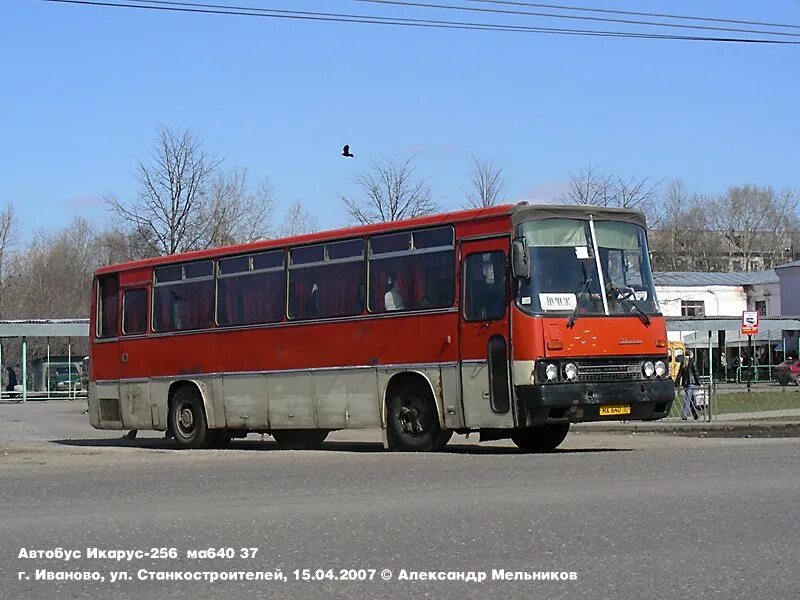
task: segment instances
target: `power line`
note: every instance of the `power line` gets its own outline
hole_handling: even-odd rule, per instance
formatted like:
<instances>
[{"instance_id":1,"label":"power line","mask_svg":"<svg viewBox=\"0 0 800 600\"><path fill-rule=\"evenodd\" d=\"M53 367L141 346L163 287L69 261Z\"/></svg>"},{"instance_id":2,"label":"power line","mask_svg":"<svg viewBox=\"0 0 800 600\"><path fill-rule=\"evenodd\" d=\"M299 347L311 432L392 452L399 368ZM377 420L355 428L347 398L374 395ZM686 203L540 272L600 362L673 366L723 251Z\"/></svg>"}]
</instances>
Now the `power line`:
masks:
<instances>
[{"instance_id":1,"label":"power line","mask_svg":"<svg viewBox=\"0 0 800 600\"><path fill-rule=\"evenodd\" d=\"M558 5L508 0L462 0L466 2L485 4L520 6L595 13L600 14L611 14L648 17L667 18L678 20L700 21L750 25L796 29L800 29L800 25L765 22L724 18L704 17L658 13L628 11L609 9L604 9Z\"/></svg>"},{"instance_id":2,"label":"power line","mask_svg":"<svg viewBox=\"0 0 800 600\"><path fill-rule=\"evenodd\" d=\"M136 3L110 0L42 0L43 2L172 12L229 15L293 20L371 24L425 28L548 34L599 37L650 39L734 43L784 45L800 45L799 41L780 40L765 38L754 38L697 36L636 32L589 30L566 28L532 27L503 24L392 17L384 17L369 15L284 10L184 2L173 2L161 0L131 0Z\"/></svg>"},{"instance_id":3,"label":"power line","mask_svg":"<svg viewBox=\"0 0 800 600\"><path fill-rule=\"evenodd\" d=\"M736 28L707 25L694 25L604 17L599 17L549 13L504 9L471 7L425 2L419 2L407 0L351 0L356 2L372 4L404 6L408 7L427 8L495 14L501 14L542 17L546 18L615 23L630 25L641 25L696 30L718 31L739 33L758 34L792 37L800 37L800 33L795 33Z\"/></svg>"}]
</instances>

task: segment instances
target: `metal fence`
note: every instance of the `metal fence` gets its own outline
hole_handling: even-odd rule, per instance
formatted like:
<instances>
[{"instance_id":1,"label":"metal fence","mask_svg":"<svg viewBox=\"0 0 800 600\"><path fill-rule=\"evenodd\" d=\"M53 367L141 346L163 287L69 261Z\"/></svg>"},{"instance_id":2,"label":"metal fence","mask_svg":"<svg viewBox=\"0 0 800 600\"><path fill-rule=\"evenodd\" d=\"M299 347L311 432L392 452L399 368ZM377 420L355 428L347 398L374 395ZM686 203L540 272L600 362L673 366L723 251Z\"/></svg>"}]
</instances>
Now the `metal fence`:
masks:
<instances>
[{"instance_id":1,"label":"metal fence","mask_svg":"<svg viewBox=\"0 0 800 600\"><path fill-rule=\"evenodd\" d=\"M752 336L742 335L740 331L741 316L715 317L667 317L667 326L672 340L680 339L693 352L706 396L698 407L700 419L708 421L779 417L788 416L800 417L800 388L785 367L777 368L784 360L797 358L799 349L800 316L762 317L758 334ZM676 390L676 397L669 419L681 419L685 402L683 390Z\"/></svg>"},{"instance_id":2,"label":"metal fence","mask_svg":"<svg viewBox=\"0 0 800 600\"><path fill-rule=\"evenodd\" d=\"M753 372L737 378L733 381L711 381L709 377L701 377L700 396L694 404L700 421L746 420L764 418L800 417L800 384L790 381L785 384L775 376L774 370L764 368L761 376L757 378ZM668 419L679 420L686 414L689 420L693 419L691 406L686 407L685 390L676 387L676 398Z\"/></svg>"}]
</instances>

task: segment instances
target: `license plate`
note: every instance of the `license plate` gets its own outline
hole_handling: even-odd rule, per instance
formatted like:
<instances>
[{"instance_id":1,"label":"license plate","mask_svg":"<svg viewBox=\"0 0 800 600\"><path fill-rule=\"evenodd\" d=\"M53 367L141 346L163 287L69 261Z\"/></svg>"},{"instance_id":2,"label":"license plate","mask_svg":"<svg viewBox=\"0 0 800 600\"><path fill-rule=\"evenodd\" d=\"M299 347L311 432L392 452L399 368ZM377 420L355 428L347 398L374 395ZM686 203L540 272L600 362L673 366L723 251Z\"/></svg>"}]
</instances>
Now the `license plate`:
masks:
<instances>
[{"instance_id":1,"label":"license plate","mask_svg":"<svg viewBox=\"0 0 800 600\"><path fill-rule=\"evenodd\" d=\"M601 406L599 410L600 416L606 416L627 415L631 413L631 407L628 405L617 405L615 406Z\"/></svg>"}]
</instances>

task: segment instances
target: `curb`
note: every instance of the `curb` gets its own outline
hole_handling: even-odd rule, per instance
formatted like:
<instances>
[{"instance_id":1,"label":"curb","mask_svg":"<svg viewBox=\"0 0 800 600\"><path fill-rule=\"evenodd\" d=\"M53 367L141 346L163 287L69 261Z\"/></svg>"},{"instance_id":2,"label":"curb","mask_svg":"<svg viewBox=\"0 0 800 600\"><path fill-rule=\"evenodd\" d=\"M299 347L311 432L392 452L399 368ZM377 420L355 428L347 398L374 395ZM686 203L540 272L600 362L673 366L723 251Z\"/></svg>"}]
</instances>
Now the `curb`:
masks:
<instances>
[{"instance_id":1,"label":"curb","mask_svg":"<svg viewBox=\"0 0 800 600\"><path fill-rule=\"evenodd\" d=\"M573 425L572 432L591 433L647 433L697 437L800 437L800 421L795 420L791 421L782 420L780 421L741 421L719 422L662 423L645 422L641 423L599 424L586 423Z\"/></svg>"}]
</instances>

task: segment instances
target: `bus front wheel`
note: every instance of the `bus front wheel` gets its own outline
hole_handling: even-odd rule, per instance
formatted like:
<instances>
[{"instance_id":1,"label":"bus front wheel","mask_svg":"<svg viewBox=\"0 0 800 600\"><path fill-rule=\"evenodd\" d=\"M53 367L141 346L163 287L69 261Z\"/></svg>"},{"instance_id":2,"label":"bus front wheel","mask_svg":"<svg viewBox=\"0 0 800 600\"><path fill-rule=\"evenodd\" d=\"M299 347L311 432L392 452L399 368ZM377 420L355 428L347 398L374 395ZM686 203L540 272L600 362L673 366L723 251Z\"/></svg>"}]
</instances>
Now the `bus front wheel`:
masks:
<instances>
[{"instance_id":1,"label":"bus front wheel","mask_svg":"<svg viewBox=\"0 0 800 600\"><path fill-rule=\"evenodd\" d=\"M387 405L387 432L390 450L425 452L442 450L452 436L452 431L444 430L440 427L439 420L432 393L428 387L421 384L410 382L398 388L390 398Z\"/></svg>"},{"instance_id":2,"label":"bus front wheel","mask_svg":"<svg viewBox=\"0 0 800 600\"><path fill-rule=\"evenodd\" d=\"M198 393L192 385L183 385L173 394L169 418L169 425L176 443L183 448L206 448L212 445L215 440L215 435L208 428L202 403Z\"/></svg>"},{"instance_id":3,"label":"bus front wheel","mask_svg":"<svg viewBox=\"0 0 800 600\"><path fill-rule=\"evenodd\" d=\"M512 433L511 438L514 443L521 449L534 452L550 452L557 448L563 441L566 437L570 426L569 422L561 424L553 424L517 430Z\"/></svg>"}]
</instances>

